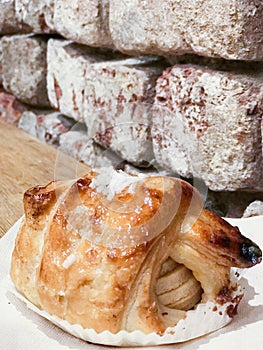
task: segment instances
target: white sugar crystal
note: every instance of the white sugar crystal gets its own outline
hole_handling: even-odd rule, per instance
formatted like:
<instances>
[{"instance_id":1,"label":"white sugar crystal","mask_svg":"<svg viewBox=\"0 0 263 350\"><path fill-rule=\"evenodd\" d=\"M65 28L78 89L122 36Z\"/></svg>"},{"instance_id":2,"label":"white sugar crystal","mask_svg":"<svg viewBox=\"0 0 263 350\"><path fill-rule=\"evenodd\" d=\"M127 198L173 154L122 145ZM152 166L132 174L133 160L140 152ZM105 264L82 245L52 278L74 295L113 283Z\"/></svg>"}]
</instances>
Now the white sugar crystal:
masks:
<instances>
[{"instance_id":1,"label":"white sugar crystal","mask_svg":"<svg viewBox=\"0 0 263 350\"><path fill-rule=\"evenodd\" d=\"M70 267L76 260L76 255L74 254L70 254L64 261L62 264L62 267L66 269Z\"/></svg>"},{"instance_id":2,"label":"white sugar crystal","mask_svg":"<svg viewBox=\"0 0 263 350\"><path fill-rule=\"evenodd\" d=\"M115 194L120 193L124 189L128 187L128 193L134 193L134 188L138 182L144 179L147 175L140 174L132 176L120 170L116 171L113 167L104 167L99 169L98 174L92 181L90 187L95 189L99 192L107 196L108 200L112 200Z\"/></svg>"}]
</instances>

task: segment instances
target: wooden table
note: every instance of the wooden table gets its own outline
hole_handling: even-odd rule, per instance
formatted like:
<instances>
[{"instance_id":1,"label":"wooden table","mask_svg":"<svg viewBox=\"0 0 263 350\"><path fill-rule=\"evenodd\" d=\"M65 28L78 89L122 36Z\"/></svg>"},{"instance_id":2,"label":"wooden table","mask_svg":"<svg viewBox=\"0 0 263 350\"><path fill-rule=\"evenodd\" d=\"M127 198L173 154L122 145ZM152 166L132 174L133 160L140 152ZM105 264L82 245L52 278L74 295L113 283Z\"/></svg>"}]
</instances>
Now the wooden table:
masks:
<instances>
[{"instance_id":1,"label":"wooden table","mask_svg":"<svg viewBox=\"0 0 263 350\"><path fill-rule=\"evenodd\" d=\"M88 167L78 162L72 158L58 151L52 146L45 144L14 126L5 123L0 120L0 179L1 183L0 188L0 239L7 231L23 214L23 194L26 189L36 185L44 185L55 179L68 179L75 178L82 175L88 171Z\"/></svg>"}]
</instances>

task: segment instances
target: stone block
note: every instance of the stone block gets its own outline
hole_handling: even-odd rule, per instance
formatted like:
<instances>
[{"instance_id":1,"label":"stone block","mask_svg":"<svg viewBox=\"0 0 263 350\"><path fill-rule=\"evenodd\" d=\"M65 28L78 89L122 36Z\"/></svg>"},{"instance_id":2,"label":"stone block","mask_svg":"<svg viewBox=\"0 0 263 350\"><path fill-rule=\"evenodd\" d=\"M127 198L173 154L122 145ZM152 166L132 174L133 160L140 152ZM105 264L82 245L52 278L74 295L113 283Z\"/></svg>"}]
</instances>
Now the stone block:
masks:
<instances>
[{"instance_id":1,"label":"stone block","mask_svg":"<svg viewBox=\"0 0 263 350\"><path fill-rule=\"evenodd\" d=\"M215 191L232 191L244 189L262 190L262 144L261 125L263 110L263 81L259 66L247 65L247 69L243 71L214 70L209 68L187 65L176 65L164 72L157 82L155 99L153 111L153 122L152 133L155 157L159 165L172 172L178 173L185 177L197 177L204 181L208 188Z\"/></svg>"},{"instance_id":2,"label":"stone block","mask_svg":"<svg viewBox=\"0 0 263 350\"><path fill-rule=\"evenodd\" d=\"M21 23L25 23L30 29L31 32L38 33L51 33L54 26L54 8L55 0L15 0L15 7L16 15L18 19Z\"/></svg>"},{"instance_id":3,"label":"stone block","mask_svg":"<svg viewBox=\"0 0 263 350\"><path fill-rule=\"evenodd\" d=\"M2 39L0 36L0 86L2 86Z\"/></svg>"},{"instance_id":4,"label":"stone block","mask_svg":"<svg viewBox=\"0 0 263 350\"><path fill-rule=\"evenodd\" d=\"M8 123L11 124L17 125L20 118L23 112L27 110L27 107L19 102L14 96L6 92L2 89L0 89L0 116L1 120L3 120Z\"/></svg>"},{"instance_id":5,"label":"stone block","mask_svg":"<svg viewBox=\"0 0 263 350\"><path fill-rule=\"evenodd\" d=\"M0 1L0 35L12 34L24 32L30 32L30 28L24 23L21 22L18 18L15 9L15 0L4 0Z\"/></svg>"},{"instance_id":6,"label":"stone block","mask_svg":"<svg viewBox=\"0 0 263 350\"><path fill-rule=\"evenodd\" d=\"M55 7L54 18L55 28L63 37L81 44L97 47L111 48L113 47L111 38L109 32L109 0L88 0L90 1L82 0L55 0Z\"/></svg>"},{"instance_id":7,"label":"stone block","mask_svg":"<svg viewBox=\"0 0 263 350\"><path fill-rule=\"evenodd\" d=\"M22 113L18 123L18 127L28 133L36 137L42 141L52 145L56 147L59 146L59 139L62 134L68 132L74 125L74 121L66 117L59 112L55 112L36 110L29 110Z\"/></svg>"},{"instance_id":8,"label":"stone block","mask_svg":"<svg viewBox=\"0 0 263 350\"><path fill-rule=\"evenodd\" d=\"M21 101L30 105L41 107L49 107L50 105L47 94L46 82L47 68L46 52L47 50L47 40L43 37L35 35L14 35L12 36L6 36L2 38L2 76L4 89L11 93Z\"/></svg>"},{"instance_id":9,"label":"stone block","mask_svg":"<svg viewBox=\"0 0 263 350\"><path fill-rule=\"evenodd\" d=\"M106 60L108 56L104 53L94 49L78 45L66 40L50 39L48 43L47 57L48 65L47 83L49 100L51 104L54 108L59 109L64 114L78 121L83 121L84 107L85 75L89 65L95 62Z\"/></svg>"},{"instance_id":10,"label":"stone block","mask_svg":"<svg viewBox=\"0 0 263 350\"><path fill-rule=\"evenodd\" d=\"M84 130L72 130L60 136L60 142L59 150L64 153L69 155L75 159L89 166L94 169L102 167L112 166L112 162L107 151L100 146L95 143L87 134Z\"/></svg>"},{"instance_id":11,"label":"stone block","mask_svg":"<svg viewBox=\"0 0 263 350\"><path fill-rule=\"evenodd\" d=\"M156 0L147 1L137 0L110 0L110 15L109 19L111 36L115 47L121 51L130 54L155 54L159 55L193 53L204 56L215 57L222 57L227 59L248 60L262 60L263 56L263 2L256 0L224 0L220 1L208 0L166 0L162 1Z\"/></svg>"},{"instance_id":12,"label":"stone block","mask_svg":"<svg viewBox=\"0 0 263 350\"><path fill-rule=\"evenodd\" d=\"M141 58L129 58L118 60L106 61L92 64L86 72L85 103L84 117L88 130L90 136L95 138L96 142L107 148L107 146L125 160L134 164L139 165L147 164L153 160L152 144L150 132L151 116L151 108L154 97L156 80L161 75L163 68L159 61L153 58L139 57Z\"/></svg>"},{"instance_id":13,"label":"stone block","mask_svg":"<svg viewBox=\"0 0 263 350\"><path fill-rule=\"evenodd\" d=\"M88 135L105 148L110 148L125 160L140 165L153 159L152 145L150 134L151 113L150 109L154 98L156 78L161 75L163 68L160 60L154 57L126 58L122 56L108 52L93 49L74 44L71 42L51 39L48 44L48 93L51 104L62 113L78 121L85 121L88 129Z\"/></svg>"},{"instance_id":14,"label":"stone block","mask_svg":"<svg viewBox=\"0 0 263 350\"><path fill-rule=\"evenodd\" d=\"M256 216L260 216L259 215L263 216L263 201L258 200L254 200L256 201L251 202L245 210L242 217L245 218Z\"/></svg>"}]
</instances>

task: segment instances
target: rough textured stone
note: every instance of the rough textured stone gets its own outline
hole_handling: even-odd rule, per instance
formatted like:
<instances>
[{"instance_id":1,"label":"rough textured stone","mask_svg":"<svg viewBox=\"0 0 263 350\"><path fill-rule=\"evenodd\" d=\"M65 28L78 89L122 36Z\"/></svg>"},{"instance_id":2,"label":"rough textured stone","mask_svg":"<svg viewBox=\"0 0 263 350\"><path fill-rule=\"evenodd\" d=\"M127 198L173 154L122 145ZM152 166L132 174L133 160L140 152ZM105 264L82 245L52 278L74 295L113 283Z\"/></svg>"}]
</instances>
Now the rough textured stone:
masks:
<instances>
[{"instance_id":1,"label":"rough textured stone","mask_svg":"<svg viewBox=\"0 0 263 350\"><path fill-rule=\"evenodd\" d=\"M157 170L151 167L149 168L139 168L135 167L127 162L122 160L116 153L108 149L105 149L92 140L93 139L88 136L85 128L82 127L82 124L78 124L78 125L68 132L60 136L59 145L60 143L59 150L71 156L75 159L84 163L94 169L112 166L116 169L122 170L127 173L136 175L140 174L155 175L159 174Z\"/></svg>"},{"instance_id":2,"label":"rough textured stone","mask_svg":"<svg viewBox=\"0 0 263 350\"><path fill-rule=\"evenodd\" d=\"M74 124L73 120L66 117L59 112L41 111L36 110L36 111L31 110L23 112L20 118L18 123L18 127L28 133L38 138L42 141L50 144L57 147L59 144L59 139L62 134L68 132L72 128Z\"/></svg>"},{"instance_id":3,"label":"rough textured stone","mask_svg":"<svg viewBox=\"0 0 263 350\"><path fill-rule=\"evenodd\" d=\"M154 97L156 80L162 74L163 67L152 58L142 58L107 61L92 64L86 72L85 101L84 119L88 127L89 135L94 138L101 145L114 151L125 160L139 165L153 161L152 143L150 135L151 113L151 108Z\"/></svg>"},{"instance_id":4,"label":"rough textured stone","mask_svg":"<svg viewBox=\"0 0 263 350\"><path fill-rule=\"evenodd\" d=\"M67 41L51 39L48 44L48 91L49 99L53 107L60 110L64 114L78 121L85 120L88 130L89 137L95 138L96 142L107 148L114 150L120 157L136 164L150 162L153 158L152 146L149 128L151 115L149 110L153 101L155 84L157 78L161 73L163 69L156 58L149 58L143 57L135 59L122 58L109 52L105 52L77 45Z\"/></svg>"},{"instance_id":5,"label":"rough textured stone","mask_svg":"<svg viewBox=\"0 0 263 350\"><path fill-rule=\"evenodd\" d=\"M48 61L48 71L47 78L48 94L51 105L55 108L60 110L64 114L78 121L83 121L84 89L85 91L85 75L89 65L95 62L106 60L108 56L104 53L98 50L93 49L74 44L70 41L54 39L50 39L48 43L47 59Z\"/></svg>"},{"instance_id":6,"label":"rough textured stone","mask_svg":"<svg viewBox=\"0 0 263 350\"><path fill-rule=\"evenodd\" d=\"M254 216L263 215L263 201L256 200L249 204L248 206L245 210L243 214L243 218L253 217Z\"/></svg>"},{"instance_id":7,"label":"rough textured stone","mask_svg":"<svg viewBox=\"0 0 263 350\"><path fill-rule=\"evenodd\" d=\"M153 126L152 130L154 149L157 162L166 169L186 177L197 177L203 180L208 187L215 191L246 189L262 189L263 184L262 177L262 148L261 123L263 110L262 99L263 95L262 82L262 73L253 70L245 72L216 71L211 69L196 66L184 65L177 65L165 71L157 83L153 115Z\"/></svg>"},{"instance_id":8,"label":"rough textured stone","mask_svg":"<svg viewBox=\"0 0 263 350\"><path fill-rule=\"evenodd\" d=\"M27 107L16 100L14 96L8 93L7 93L2 89L0 89L0 118L6 122L10 124L12 124L17 125L20 118L22 114L27 108Z\"/></svg>"},{"instance_id":9,"label":"rough textured stone","mask_svg":"<svg viewBox=\"0 0 263 350\"><path fill-rule=\"evenodd\" d=\"M156 0L110 0L110 31L115 46L124 53L133 53L173 54L194 53L205 56L221 57L229 59L258 60L263 59L263 2L258 0L224 0L220 1L208 0L166 0L162 1Z\"/></svg>"},{"instance_id":10,"label":"rough textured stone","mask_svg":"<svg viewBox=\"0 0 263 350\"><path fill-rule=\"evenodd\" d=\"M31 35L15 35L10 37L6 36L2 38L2 48L3 52L2 67L2 71L3 85L6 91L10 92L23 102L28 104L43 107L49 107L50 105L47 95L46 83L47 65L46 57L47 43L45 38L43 37Z\"/></svg>"},{"instance_id":11,"label":"rough textured stone","mask_svg":"<svg viewBox=\"0 0 263 350\"><path fill-rule=\"evenodd\" d=\"M20 118L18 122L18 127L27 133L31 134L33 136L37 137L37 114L32 111L29 110L22 113Z\"/></svg>"},{"instance_id":12,"label":"rough textured stone","mask_svg":"<svg viewBox=\"0 0 263 350\"><path fill-rule=\"evenodd\" d=\"M21 22L17 17L15 10L15 0L4 0L0 1L0 35L11 34L17 33L20 32L28 32L31 30L30 29L26 24Z\"/></svg>"},{"instance_id":13,"label":"rough textured stone","mask_svg":"<svg viewBox=\"0 0 263 350\"><path fill-rule=\"evenodd\" d=\"M85 45L99 47L112 48L112 41L109 32L109 0L78 0L74 1L68 0L56 0L55 5L54 21L56 30L63 36L66 38Z\"/></svg>"},{"instance_id":14,"label":"rough textured stone","mask_svg":"<svg viewBox=\"0 0 263 350\"><path fill-rule=\"evenodd\" d=\"M0 36L0 86L2 86L2 39Z\"/></svg>"},{"instance_id":15,"label":"rough textured stone","mask_svg":"<svg viewBox=\"0 0 263 350\"><path fill-rule=\"evenodd\" d=\"M77 160L80 161L93 168L93 169L103 167L112 166L112 162L110 157L108 156L108 152L104 150L101 146L97 145L87 134L84 130L82 131L75 131L73 130L61 135L59 142L60 143L59 150L71 156Z\"/></svg>"},{"instance_id":16,"label":"rough textured stone","mask_svg":"<svg viewBox=\"0 0 263 350\"><path fill-rule=\"evenodd\" d=\"M55 0L15 0L15 7L16 15L19 21L25 23L29 27L32 32L37 33L48 33L52 32L52 28L54 27L54 6Z\"/></svg>"}]
</instances>

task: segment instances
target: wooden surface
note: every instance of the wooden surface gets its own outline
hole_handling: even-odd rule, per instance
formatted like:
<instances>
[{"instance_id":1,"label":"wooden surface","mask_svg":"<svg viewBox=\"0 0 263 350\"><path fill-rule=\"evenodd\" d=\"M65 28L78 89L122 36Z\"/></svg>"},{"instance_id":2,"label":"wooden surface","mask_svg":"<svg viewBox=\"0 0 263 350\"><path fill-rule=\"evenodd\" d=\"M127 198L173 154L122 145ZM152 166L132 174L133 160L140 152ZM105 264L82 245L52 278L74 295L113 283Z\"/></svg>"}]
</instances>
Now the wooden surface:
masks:
<instances>
[{"instance_id":1,"label":"wooden surface","mask_svg":"<svg viewBox=\"0 0 263 350\"><path fill-rule=\"evenodd\" d=\"M1 183L0 188L0 239L7 231L23 214L23 193L29 188L36 185L44 185L55 179L71 179L82 176L89 168L69 157L59 152L53 147L41 142L35 138L18 129L18 128L0 121L0 179Z\"/></svg>"}]
</instances>

